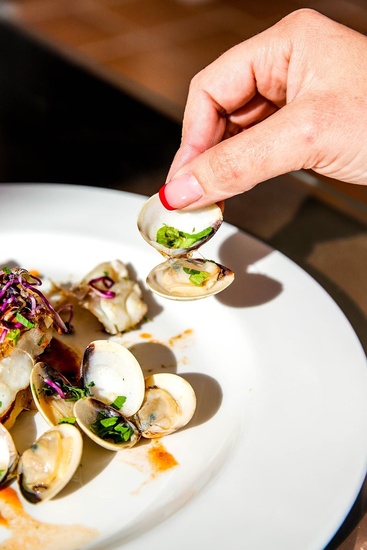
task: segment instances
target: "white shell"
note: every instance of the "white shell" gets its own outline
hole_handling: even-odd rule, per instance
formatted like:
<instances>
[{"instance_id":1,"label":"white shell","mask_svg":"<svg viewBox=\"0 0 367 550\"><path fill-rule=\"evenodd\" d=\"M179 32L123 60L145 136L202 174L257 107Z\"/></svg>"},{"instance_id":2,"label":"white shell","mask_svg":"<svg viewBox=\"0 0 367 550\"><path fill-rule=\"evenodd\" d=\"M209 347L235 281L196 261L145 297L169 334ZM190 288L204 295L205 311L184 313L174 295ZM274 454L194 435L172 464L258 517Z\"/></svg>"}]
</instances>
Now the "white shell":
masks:
<instances>
[{"instance_id":1,"label":"white shell","mask_svg":"<svg viewBox=\"0 0 367 550\"><path fill-rule=\"evenodd\" d=\"M6 428L0 423L0 487L16 475L16 467L18 462L19 456L17 451L13 440L10 434Z\"/></svg>"},{"instance_id":2,"label":"white shell","mask_svg":"<svg viewBox=\"0 0 367 550\"><path fill-rule=\"evenodd\" d=\"M197 249L210 239L214 235L221 225L223 220L223 215L221 210L216 204L194 211L186 211L180 210L168 211L162 204L157 193L147 200L139 213L137 223L140 233L147 242L165 256L173 257L186 256L188 252ZM212 228L212 232L205 237L197 241L188 248L172 248L164 246L157 242L157 231L165 225L191 235L196 234L208 228Z\"/></svg>"},{"instance_id":3,"label":"white shell","mask_svg":"<svg viewBox=\"0 0 367 550\"><path fill-rule=\"evenodd\" d=\"M120 410L124 416L128 417L134 414L140 407L144 397L145 386L143 373L139 363L135 357L128 349L118 342L106 340L95 340L88 345L84 353L83 360L83 377L84 387L92 383L91 392L94 397L108 405L112 404L118 396L126 396L126 400Z\"/></svg>"},{"instance_id":4,"label":"white shell","mask_svg":"<svg viewBox=\"0 0 367 550\"><path fill-rule=\"evenodd\" d=\"M146 283L152 291L163 297L176 300L190 300L203 298L217 294L229 286L234 281L234 274L229 268L208 260L196 258L179 258L174 260L168 260L153 268L147 277ZM190 274L194 270L205 275L199 283L195 284Z\"/></svg>"},{"instance_id":5,"label":"white shell","mask_svg":"<svg viewBox=\"0 0 367 550\"><path fill-rule=\"evenodd\" d=\"M140 435L135 425L133 424L118 411L94 398L90 397L83 399L81 399L74 404L74 414L79 426L87 436L91 438L94 442L108 450L115 451L121 450L125 448L129 448L136 444L140 440ZM116 443L108 439L104 439L100 437L91 430L91 426L97 419L99 413L105 411L110 416L120 417L124 424L130 427L133 432L130 439L126 442Z\"/></svg>"},{"instance_id":6,"label":"white shell","mask_svg":"<svg viewBox=\"0 0 367 550\"><path fill-rule=\"evenodd\" d=\"M159 373L149 376L145 380L146 390L143 404L139 411L134 416L133 420L144 438L156 438L171 434L186 425L190 421L194 414L196 407L196 395L191 385L187 380L180 376L172 373Z\"/></svg>"},{"instance_id":7,"label":"white shell","mask_svg":"<svg viewBox=\"0 0 367 550\"><path fill-rule=\"evenodd\" d=\"M49 500L61 491L71 479L80 463L83 446L82 435L76 426L69 424L60 424L47 431L38 438L36 442L21 455L18 465L18 483L23 496L30 502L35 504Z\"/></svg>"}]
</instances>

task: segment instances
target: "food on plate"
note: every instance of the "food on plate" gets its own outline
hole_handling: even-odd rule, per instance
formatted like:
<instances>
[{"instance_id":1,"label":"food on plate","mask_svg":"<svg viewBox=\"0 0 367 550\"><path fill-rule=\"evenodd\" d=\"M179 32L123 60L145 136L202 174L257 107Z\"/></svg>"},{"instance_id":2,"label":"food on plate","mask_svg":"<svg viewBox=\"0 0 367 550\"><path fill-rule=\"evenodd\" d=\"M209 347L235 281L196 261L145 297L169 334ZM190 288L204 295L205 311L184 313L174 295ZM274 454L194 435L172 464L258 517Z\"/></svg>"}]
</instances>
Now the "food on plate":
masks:
<instances>
[{"instance_id":1,"label":"food on plate","mask_svg":"<svg viewBox=\"0 0 367 550\"><path fill-rule=\"evenodd\" d=\"M24 451L19 459L17 471L18 477L18 482L22 495L30 502L35 504L49 500L55 496L64 488L76 471L80 463L83 447L83 441L79 430L71 424L60 424L43 433L28 449Z\"/></svg>"},{"instance_id":2,"label":"food on plate","mask_svg":"<svg viewBox=\"0 0 367 550\"><path fill-rule=\"evenodd\" d=\"M8 430L0 423L0 487L9 482L12 478L16 476L16 470L18 463L19 455L17 451L13 440Z\"/></svg>"},{"instance_id":3,"label":"food on plate","mask_svg":"<svg viewBox=\"0 0 367 550\"><path fill-rule=\"evenodd\" d=\"M170 434L185 426L191 420L196 408L196 396L194 390L187 380L173 373L158 373L145 378L145 394L143 403L132 419L136 424L143 437L148 438L155 438Z\"/></svg>"},{"instance_id":4,"label":"food on plate","mask_svg":"<svg viewBox=\"0 0 367 550\"><path fill-rule=\"evenodd\" d=\"M0 420L8 429L12 426L19 413L28 406L31 399L29 392L29 376L36 357L40 356L50 342L54 333L64 333L69 332L67 326L46 298L38 288L42 283L40 279L32 275L26 270L18 267L11 269L4 267L0 272Z\"/></svg>"},{"instance_id":5,"label":"food on plate","mask_svg":"<svg viewBox=\"0 0 367 550\"><path fill-rule=\"evenodd\" d=\"M234 273L228 268L216 263L212 260L193 258L193 252L197 250L216 234L223 221L222 211L218 205L212 205L196 211L170 211L164 208L157 193L147 200L140 211L137 222L138 228L142 236L146 241L166 258L165 262L152 269L146 280L148 287L154 292L167 298L178 300L192 300L214 295L228 287L234 281Z\"/></svg>"},{"instance_id":6,"label":"food on plate","mask_svg":"<svg viewBox=\"0 0 367 550\"><path fill-rule=\"evenodd\" d=\"M147 304L143 301L142 291L138 283L130 277L127 266L121 260L115 260L101 263L86 275L79 284L71 290L77 298L81 306L90 311L97 317L108 333L114 335L128 330L138 325L147 313Z\"/></svg>"},{"instance_id":7,"label":"food on plate","mask_svg":"<svg viewBox=\"0 0 367 550\"><path fill-rule=\"evenodd\" d=\"M60 285L49 279L39 277L22 268L3 268L0 272L0 394L2 415L0 425L0 487L16 478L23 498L34 504L50 500L64 488L79 467L83 446L83 438L88 437L97 444L111 451L119 451L134 446L143 438L155 438L170 434L186 425L192 418L196 405L195 393L189 383L177 374L145 376L139 362L129 349L109 336L134 328L144 317L147 311L139 285L128 276L126 266L119 260L101 263L77 284ZM37 409L49 426L21 455L15 447L10 430L20 412L25 409ZM106 335L105 339L93 339L74 356L79 357L72 382L65 374L60 345L63 341L67 358L74 357L72 353L73 337L82 332L89 333L91 318ZM24 395L27 399L20 400L18 395ZM38 288L44 283L43 293Z\"/></svg>"}]
</instances>

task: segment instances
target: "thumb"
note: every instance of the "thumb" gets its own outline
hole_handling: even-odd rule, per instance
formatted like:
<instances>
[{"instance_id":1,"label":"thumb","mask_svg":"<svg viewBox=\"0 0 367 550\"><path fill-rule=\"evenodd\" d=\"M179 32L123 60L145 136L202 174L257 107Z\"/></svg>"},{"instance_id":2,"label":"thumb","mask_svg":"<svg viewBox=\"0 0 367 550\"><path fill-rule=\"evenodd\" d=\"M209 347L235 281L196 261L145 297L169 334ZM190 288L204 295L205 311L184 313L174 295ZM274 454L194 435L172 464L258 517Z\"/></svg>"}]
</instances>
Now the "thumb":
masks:
<instances>
[{"instance_id":1,"label":"thumb","mask_svg":"<svg viewBox=\"0 0 367 550\"><path fill-rule=\"evenodd\" d=\"M301 106L295 107L289 104L258 124L240 133L221 142L195 157L180 167L169 181L160 190L161 202L169 209L195 209L221 201L250 189L262 181L309 166L311 150L315 141L312 137L312 130L307 119L307 110ZM175 159L175 166L180 156L180 150Z\"/></svg>"}]
</instances>

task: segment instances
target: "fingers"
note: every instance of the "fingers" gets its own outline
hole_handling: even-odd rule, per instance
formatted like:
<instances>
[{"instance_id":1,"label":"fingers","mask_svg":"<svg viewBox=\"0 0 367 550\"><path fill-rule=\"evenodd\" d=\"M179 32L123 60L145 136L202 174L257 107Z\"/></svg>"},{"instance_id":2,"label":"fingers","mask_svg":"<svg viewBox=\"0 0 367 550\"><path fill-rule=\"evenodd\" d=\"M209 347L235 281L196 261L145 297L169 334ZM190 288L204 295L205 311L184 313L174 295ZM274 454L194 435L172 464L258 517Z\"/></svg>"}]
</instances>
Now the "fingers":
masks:
<instances>
[{"instance_id":1,"label":"fingers","mask_svg":"<svg viewBox=\"0 0 367 550\"><path fill-rule=\"evenodd\" d=\"M163 204L170 209L186 208L195 209L225 199L248 190L261 181L311 165L314 161L315 140L311 138L313 130L307 131L307 108L300 109L293 103L285 107L255 126L221 142L197 156L180 168L173 179L161 188L160 192ZM296 121L301 111L303 120Z\"/></svg>"}]
</instances>

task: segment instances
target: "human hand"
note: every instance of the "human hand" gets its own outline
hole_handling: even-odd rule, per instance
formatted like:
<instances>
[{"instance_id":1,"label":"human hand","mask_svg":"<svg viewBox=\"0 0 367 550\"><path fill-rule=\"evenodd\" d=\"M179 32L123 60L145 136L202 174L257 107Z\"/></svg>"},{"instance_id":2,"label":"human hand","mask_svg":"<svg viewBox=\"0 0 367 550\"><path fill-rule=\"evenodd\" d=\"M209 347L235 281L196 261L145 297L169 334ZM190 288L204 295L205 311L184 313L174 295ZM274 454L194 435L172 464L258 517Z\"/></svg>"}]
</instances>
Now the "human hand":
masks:
<instances>
[{"instance_id":1,"label":"human hand","mask_svg":"<svg viewBox=\"0 0 367 550\"><path fill-rule=\"evenodd\" d=\"M225 199L248 190L260 182L294 170L311 169L320 174L347 182L359 184L367 184L367 140L365 134L367 127L367 37L312 10L302 9L291 13L272 27L232 48L195 76L191 83L183 123L182 141L173 161L166 183L160 190L161 200L166 207L172 209L188 207L194 209Z\"/></svg>"}]
</instances>

